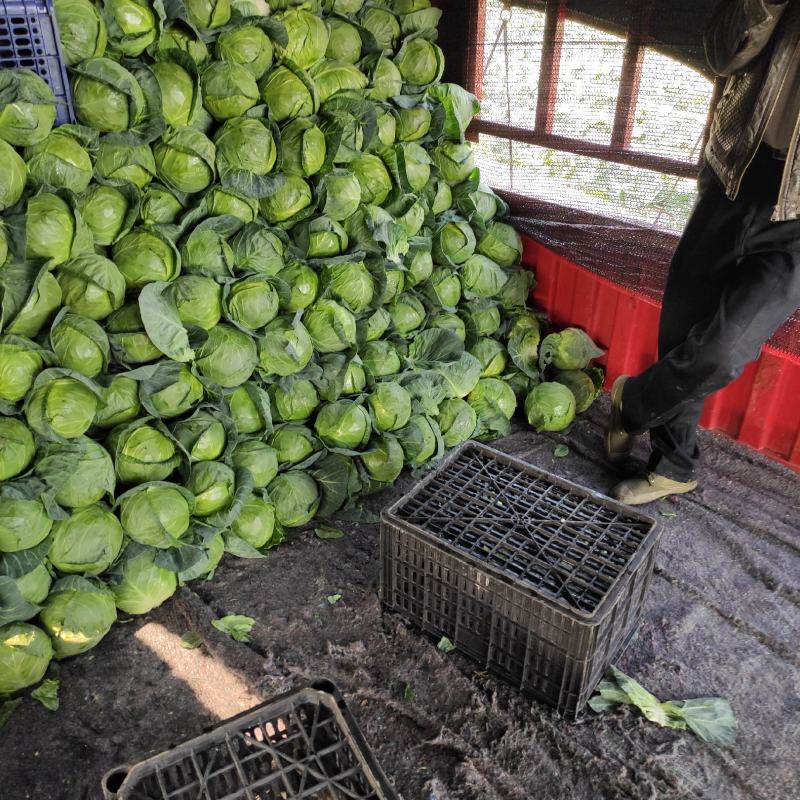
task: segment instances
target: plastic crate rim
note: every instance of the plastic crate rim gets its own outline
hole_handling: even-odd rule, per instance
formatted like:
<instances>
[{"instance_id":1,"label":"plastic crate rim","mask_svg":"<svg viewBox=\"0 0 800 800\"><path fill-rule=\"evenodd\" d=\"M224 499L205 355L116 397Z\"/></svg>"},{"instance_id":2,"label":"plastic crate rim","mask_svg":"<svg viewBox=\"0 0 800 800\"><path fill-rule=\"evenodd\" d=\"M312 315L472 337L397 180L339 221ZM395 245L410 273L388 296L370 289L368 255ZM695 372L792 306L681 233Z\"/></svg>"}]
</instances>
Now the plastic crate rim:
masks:
<instances>
[{"instance_id":1,"label":"plastic crate rim","mask_svg":"<svg viewBox=\"0 0 800 800\"><path fill-rule=\"evenodd\" d=\"M373 755L356 721L349 710L335 682L326 678L319 678L297 689L290 690L223 721L197 736L169 748L142 761L131 764L119 765L108 771L102 778L102 789L105 800L127 800L129 791L140 781L152 773L155 767L168 767L180 762L189 750L209 746L215 742L224 741L227 736L240 730L249 718L255 718L275 708L274 713L282 713L279 707L291 704L296 706L306 702L320 702L333 713L336 721L352 746L361 766L381 800L400 800ZM113 791L107 785L110 781L116 786Z\"/></svg>"},{"instance_id":2,"label":"plastic crate rim","mask_svg":"<svg viewBox=\"0 0 800 800\"><path fill-rule=\"evenodd\" d=\"M518 457L498 450L479 442L469 441L450 452L430 474L426 476L401 498L380 513L382 523L408 529L430 542L447 550L448 554L467 566L479 568L485 570L504 583L539 599L544 598L549 602L555 604L570 617L583 624L597 625L601 623L616 601L623 587L623 578L634 572L658 543L661 531L656 519L631 508L595 491L553 474ZM523 582L515 580L494 565L461 553L449 543L433 535L424 529L399 517L396 512L407 500L421 491L466 450L475 450L506 462L527 473L534 473L553 482L561 487L590 498L595 498L604 505L650 526L640 546L617 577L596 608L589 612L574 607L561 598L553 596Z\"/></svg>"}]
</instances>

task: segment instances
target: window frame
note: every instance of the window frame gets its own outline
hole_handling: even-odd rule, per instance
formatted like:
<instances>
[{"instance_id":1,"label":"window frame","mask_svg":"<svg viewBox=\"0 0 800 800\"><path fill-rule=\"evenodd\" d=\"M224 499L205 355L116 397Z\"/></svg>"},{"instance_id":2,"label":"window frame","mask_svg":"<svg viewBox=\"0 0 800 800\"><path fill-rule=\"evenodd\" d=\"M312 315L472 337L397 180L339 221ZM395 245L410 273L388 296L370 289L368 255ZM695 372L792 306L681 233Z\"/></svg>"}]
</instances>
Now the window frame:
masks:
<instances>
[{"instance_id":1,"label":"window frame","mask_svg":"<svg viewBox=\"0 0 800 800\"><path fill-rule=\"evenodd\" d=\"M469 138L474 141L481 134L625 165L689 179L697 177L710 134L713 112L722 95L724 80L715 81L708 115L703 134L699 156L695 163L634 150L630 147L641 83L642 71L646 48L658 44L647 34L655 0L641 0L631 3L621 75L611 139L608 145L553 133L557 92L560 73L564 24L569 18L584 23L583 15L567 8L568 0L512 0L506 5L530 8L545 5L545 25L534 128L528 128L475 117L469 129ZM466 68L467 87L479 96L483 78L486 0L477 0L475 11L470 17L469 23L471 40L480 43Z\"/></svg>"}]
</instances>

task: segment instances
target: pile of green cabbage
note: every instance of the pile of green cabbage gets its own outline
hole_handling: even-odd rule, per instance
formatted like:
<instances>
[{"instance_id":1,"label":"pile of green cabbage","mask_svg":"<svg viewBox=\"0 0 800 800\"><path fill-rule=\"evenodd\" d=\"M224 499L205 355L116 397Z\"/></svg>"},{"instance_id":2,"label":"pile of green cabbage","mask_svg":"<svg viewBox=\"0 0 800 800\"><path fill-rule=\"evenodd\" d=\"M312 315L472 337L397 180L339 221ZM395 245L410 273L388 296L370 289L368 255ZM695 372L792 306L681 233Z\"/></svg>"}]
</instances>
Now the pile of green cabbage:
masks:
<instances>
[{"instance_id":1,"label":"pile of green cabbage","mask_svg":"<svg viewBox=\"0 0 800 800\"><path fill-rule=\"evenodd\" d=\"M479 107L474 97L456 85L440 83L444 59L435 39L440 10L425 0L271 2L263 0L54 0L79 123L53 128L56 105L47 85L31 71L0 71L0 695L39 682L51 660L85 652L105 636L119 614L142 614L161 604L183 582L212 574L224 553L260 558L290 529L336 513L362 494L393 483L405 465L421 467L468 438L492 439L505 434L519 402L536 430L561 430L594 400L600 377L587 366L600 352L577 328L541 337L539 317L525 308L533 276L520 266L521 238L502 218L507 205L481 182L464 131Z\"/></svg>"}]
</instances>

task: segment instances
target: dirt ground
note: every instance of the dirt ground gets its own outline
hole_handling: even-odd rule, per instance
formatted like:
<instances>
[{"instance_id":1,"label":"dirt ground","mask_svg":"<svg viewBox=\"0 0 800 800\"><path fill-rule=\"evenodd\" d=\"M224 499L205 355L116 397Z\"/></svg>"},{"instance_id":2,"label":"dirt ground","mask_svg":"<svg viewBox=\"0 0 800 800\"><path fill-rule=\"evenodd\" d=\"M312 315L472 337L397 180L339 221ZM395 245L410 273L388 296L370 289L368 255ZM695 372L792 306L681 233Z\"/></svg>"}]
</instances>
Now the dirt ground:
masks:
<instances>
[{"instance_id":1,"label":"dirt ground","mask_svg":"<svg viewBox=\"0 0 800 800\"><path fill-rule=\"evenodd\" d=\"M706 462L702 488L689 497L664 502L652 508L664 530L641 632L617 663L663 699L721 694L730 699L739 722L739 740L730 750L711 747L686 734L657 728L626 709L569 723L482 673L479 668L456 654L445 655L390 614L382 615L377 595L379 574L378 525L350 523L345 539L325 542L304 531L262 561L226 559L212 581L192 584L151 614L117 626L93 652L60 664L61 709L53 714L28 698L0 732L0 799L7 800L96 800L101 775L115 764L136 761L193 736L215 722L322 674L337 682L382 765L404 800L581 800L710 798L714 800L800 800L800 523L800 483L796 475L716 435L703 434ZM513 434L496 446L603 492L615 481L599 459L604 400L565 435ZM209 620L226 613L243 613L258 619L250 645L234 642L212 627ZM395 490L369 499L375 512L413 484L408 477ZM192 651L180 648L178 638L189 629L202 634L204 646ZM562 441L570 446L570 456L555 460L552 449ZM334 592L344 596L335 606L325 600Z\"/></svg>"}]
</instances>

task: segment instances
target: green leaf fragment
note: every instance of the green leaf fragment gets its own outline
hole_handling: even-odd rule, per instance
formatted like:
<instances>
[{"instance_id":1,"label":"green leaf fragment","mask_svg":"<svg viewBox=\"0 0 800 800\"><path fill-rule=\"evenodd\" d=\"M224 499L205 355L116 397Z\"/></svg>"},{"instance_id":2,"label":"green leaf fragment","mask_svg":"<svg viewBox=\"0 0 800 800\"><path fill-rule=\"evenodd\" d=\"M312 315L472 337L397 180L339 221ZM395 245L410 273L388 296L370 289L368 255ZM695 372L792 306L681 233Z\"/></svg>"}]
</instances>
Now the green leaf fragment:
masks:
<instances>
[{"instance_id":1,"label":"green leaf fragment","mask_svg":"<svg viewBox=\"0 0 800 800\"><path fill-rule=\"evenodd\" d=\"M36 689L31 692L31 697L41 703L47 709L51 711L56 711L59 706L59 699L58 695L60 684L59 680L47 678Z\"/></svg>"},{"instance_id":2,"label":"green leaf fragment","mask_svg":"<svg viewBox=\"0 0 800 800\"><path fill-rule=\"evenodd\" d=\"M410 685L406 684L404 688L403 696L403 700L407 702L412 702L415 698L415 693Z\"/></svg>"},{"instance_id":3,"label":"green leaf fragment","mask_svg":"<svg viewBox=\"0 0 800 800\"><path fill-rule=\"evenodd\" d=\"M345 536L345 532L341 529L327 526L318 526L314 531L317 538L324 540L339 540Z\"/></svg>"},{"instance_id":4,"label":"green leaf fragment","mask_svg":"<svg viewBox=\"0 0 800 800\"><path fill-rule=\"evenodd\" d=\"M332 594L326 597L328 604L334 605L338 603L342 598L342 594Z\"/></svg>"},{"instance_id":5,"label":"green leaf fragment","mask_svg":"<svg viewBox=\"0 0 800 800\"><path fill-rule=\"evenodd\" d=\"M599 713L620 704L635 705L648 720L661 726L679 730L690 730L703 741L720 746L730 746L735 742L737 725L730 703L726 699L717 697L682 700L660 701L637 682L611 665L607 680L602 680L597 689L597 694L589 700L589 707Z\"/></svg>"},{"instance_id":6,"label":"green leaf fragment","mask_svg":"<svg viewBox=\"0 0 800 800\"><path fill-rule=\"evenodd\" d=\"M440 640L437 646L439 650L445 653L449 653L455 650L456 648L452 641L447 637L443 636Z\"/></svg>"},{"instance_id":7,"label":"green leaf fragment","mask_svg":"<svg viewBox=\"0 0 800 800\"><path fill-rule=\"evenodd\" d=\"M569 447L564 444L560 444L555 447L553 453L554 457L559 458L564 458L568 456L570 452Z\"/></svg>"},{"instance_id":8,"label":"green leaf fragment","mask_svg":"<svg viewBox=\"0 0 800 800\"><path fill-rule=\"evenodd\" d=\"M235 614L226 616L216 620L212 620L212 625L235 640L241 642L248 642L252 640L250 633L255 623L255 619L248 616Z\"/></svg>"},{"instance_id":9,"label":"green leaf fragment","mask_svg":"<svg viewBox=\"0 0 800 800\"><path fill-rule=\"evenodd\" d=\"M189 631L181 635L180 644L184 649L195 649L201 646L203 642L202 637L197 632Z\"/></svg>"}]
</instances>

